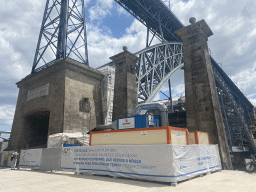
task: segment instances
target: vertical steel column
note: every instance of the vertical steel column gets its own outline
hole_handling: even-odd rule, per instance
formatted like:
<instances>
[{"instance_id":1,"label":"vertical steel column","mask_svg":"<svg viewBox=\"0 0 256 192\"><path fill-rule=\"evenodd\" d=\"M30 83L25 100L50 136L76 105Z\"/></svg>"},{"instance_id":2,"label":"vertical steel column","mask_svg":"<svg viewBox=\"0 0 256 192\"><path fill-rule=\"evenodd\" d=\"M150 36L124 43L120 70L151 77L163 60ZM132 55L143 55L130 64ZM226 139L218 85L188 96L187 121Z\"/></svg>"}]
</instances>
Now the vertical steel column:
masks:
<instances>
[{"instance_id":1,"label":"vertical steel column","mask_svg":"<svg viewBox=\"0 0 256 192\"><path fill-rule=\"evenodd\" d=\"M60 59L61 58L65 58L66 56L66 52L67 38L68 20L68 16L69 0L61 0L61 11L60 16L59 31L58 38L57 51L56 60Z\"/></svg>"},{"instance_id":2,"label":"vertical steel column","mask_svg":"<svg viewBox=\"0 0 256 192\"><path fill-rule=\"evenodd\" d=\"M149 28L147 28L147 34L146 43L146 47L149 47Z\"/></svg>"},{"instance_id":3,"label":"vertical steel column","mask_svg":"<svg viewBox=\"0 0 256 192\"><path fill-rule=\"evenodd\" d=\"M39 37L38 41L35 55L33 64L31 74L33 73L37 64L37 57L40 46L41 41L43 33L44 27L44 25L47 19L47 13L49 2L49 0L47 0L46 3L44 14L41 27L39 35Z\"/></svg>"},{"instance_id":4,"label":"vertical steel column","mask_svg":"<svg viewBox=\"0 0 256 192\"><path fill-rule=\"evenodd\" d=\"M173 107L172 98L171 87L171 83L169 78L168 82L169 88L169 99L170 103L171 113L173 113Z\"/></svg>"},{"instance_id":5,"label":"vertical steel column","mask_svg":"<svg viewBox=\"0 0 256 192\"><path fill-rule=\"evenodd\" d=\"M87 43L87 39L86 24L85 11L84 0L82 0L82 11L83 17L84 21L83 19L84 23L83 21L84 27L84 37L85 51L85 62L86 62L85 64L89 66L88 55Z\"/></svg>"}]
</instances>

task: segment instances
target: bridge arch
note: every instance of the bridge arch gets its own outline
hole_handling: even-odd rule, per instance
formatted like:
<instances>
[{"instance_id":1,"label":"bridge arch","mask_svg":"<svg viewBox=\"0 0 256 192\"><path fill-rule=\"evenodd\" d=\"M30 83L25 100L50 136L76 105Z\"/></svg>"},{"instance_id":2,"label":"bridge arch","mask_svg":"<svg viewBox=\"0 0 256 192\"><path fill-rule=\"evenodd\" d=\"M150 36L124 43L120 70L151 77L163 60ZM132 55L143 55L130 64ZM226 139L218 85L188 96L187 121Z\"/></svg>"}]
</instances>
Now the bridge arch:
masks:
<instances>
[{"instance_id":1,"label":"bridge arch","mask_svg":"<svg viewBox=\"0 0 256 192\"><path fill-rule=\"evenodd\" d=\"M140 58L139 62L136 65L136 69L138 92L138 98L142 100L146 103L151 102L156 95L171 76L178 70L184 67L183 48L183 44L179 42L164 42L144 49L134 54Z\"/></svg>"},{"instance_id":2,"label":"bridge arch","mask_svg":"<svg viewBox=\"0 0 256 192\"><path fill-rule=\"evenodd\" d=\"M218 93L227 135L227 137L231 153L234 150L242 152L249 150L256 151L256 148L249 129L252 124L250 114L253 108L251 104L241 91L236 87L232 81L213 59L211 59L216 85L216 89ZM144 49L134 54L140 58L139 62L136 65L136 69L138 92L138 98L147 103L151 102L156 95L171 76L178 70L184 68L183 44L179 42L164 42ZM250 148L243 147L245 146Z\"/></svg>"}]
</instances>

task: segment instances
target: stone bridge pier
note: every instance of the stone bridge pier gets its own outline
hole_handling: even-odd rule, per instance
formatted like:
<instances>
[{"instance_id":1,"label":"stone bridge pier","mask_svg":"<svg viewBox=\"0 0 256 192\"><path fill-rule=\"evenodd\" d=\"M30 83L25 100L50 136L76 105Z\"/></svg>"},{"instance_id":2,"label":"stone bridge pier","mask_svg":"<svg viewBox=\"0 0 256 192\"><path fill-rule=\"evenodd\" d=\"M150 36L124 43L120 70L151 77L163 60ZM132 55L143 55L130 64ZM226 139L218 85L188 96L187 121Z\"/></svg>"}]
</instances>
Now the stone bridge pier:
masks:
<instances>
[{"instance_id":1,"label":"stone bridge pier","mask_svg":"<svg viewBox=\"0 0 256 192\"><path fill-rule=\"evenodd\" d=\"M204 20L195 22L195 18L190 18L190 23L192 24L175 32L183 41L184 63L185 88L186 106L186 115L187 127L189 131L201 131L208 132L209 138L211 144L218 144L223 168L226 169L232 169L232 166L227 139L218 96L216 88L214 76L207 43L208 39L213 33Z\"/></svg>"}]
</instances>

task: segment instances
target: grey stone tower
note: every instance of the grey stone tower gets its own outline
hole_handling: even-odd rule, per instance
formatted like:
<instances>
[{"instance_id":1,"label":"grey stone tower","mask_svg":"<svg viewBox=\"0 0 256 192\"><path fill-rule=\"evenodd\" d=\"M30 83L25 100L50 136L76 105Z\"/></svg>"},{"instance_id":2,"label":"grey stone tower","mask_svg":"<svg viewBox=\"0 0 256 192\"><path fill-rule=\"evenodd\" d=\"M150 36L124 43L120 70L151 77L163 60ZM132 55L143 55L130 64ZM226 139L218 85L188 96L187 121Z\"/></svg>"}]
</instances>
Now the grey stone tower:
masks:
<instances>
[{"instance_id":1,"label":"grey stone tower","mask_svg":"<svg viewBox=\"0 0 256 192\"><path fill-rule=\"evenodd\" d=\"M209 36L214 35L204 20L195 23L195 18L190 19L191 24L175 32L183 41L184 65L185 86L186 108L187 127L189 131L195 131L195 130L208 132L211 145L212 144L218 144L219 146L222 163L224 169L232 169L232 164L227 140L218 96L216 88L214 76L207 43Z\"/></svg>"},{"instance_id":2,"label":"grey stone tower","mask_svg":"<svg viewBox=\"0 0 256 192\"><path fill-rule=\"evenodd\" d=\"M9 149L24 149L25 146L34 147L47 144L48 135L65 132L82 132L86 133L98 125L103 123L102 113L101 92L101 82L104 76L101 72L88 66L69 58L59 60L52 65L36 73L30 74L19 82L17 84L19 91L15 114L12 127Z\"/></svg>"},{"instance_id":3,"label":"grey stone tower","mask_svg":"<svg viewBox=\"0 0 256 192\"><path fill-rule=\"evenodd\" d=\"M112 57L110 59L114 61L116 69L115 72L115 81L114 92L113 111L113 115L112 120L114 121L118 118L126 117L128 116L132 116L134 113L135 107L137 106L138 102L136 79L135 67L136 63L136 62L140 59L128 51L126 47L124 45L124 52L123 52Z\"/></svg>"}]
</instances>

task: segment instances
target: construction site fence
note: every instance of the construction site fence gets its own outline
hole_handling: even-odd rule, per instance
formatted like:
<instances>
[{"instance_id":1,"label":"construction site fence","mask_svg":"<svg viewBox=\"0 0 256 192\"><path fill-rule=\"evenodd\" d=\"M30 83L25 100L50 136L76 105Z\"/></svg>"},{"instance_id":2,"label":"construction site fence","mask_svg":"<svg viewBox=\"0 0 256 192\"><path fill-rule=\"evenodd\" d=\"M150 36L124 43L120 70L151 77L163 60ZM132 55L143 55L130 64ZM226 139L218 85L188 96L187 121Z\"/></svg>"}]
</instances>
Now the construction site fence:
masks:
<instances>
[{"instance_id":1,"label":"construction site fence","mask_svg":"<svg viewBox=\"0 0 256 192\"><path fill-rule=\"evenodd\" d=\"M176 182L185 180L203 174L216 171L221 170L221 162L217 145L182 145L163 144L159 145L119 145L97 146L82 146L55 148L34 149L22 150L20 155L19 164L19 168L29 168L43 170L53 170L72 171L76 173L85 173L114 176L129 178L155 181L166 182ZM5 166L10 166L12 165L8 157L6 162L4 160ZM4 166L2 162L3 158L2 154L0 166ZM9 156L12 152L8 152ZM6 154L4 154L4 158L6 158Z\"/></svg>"}]
</instances>

